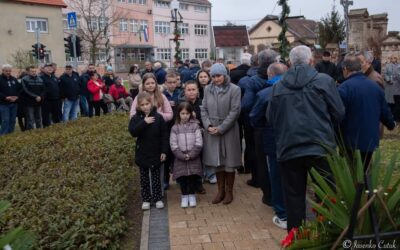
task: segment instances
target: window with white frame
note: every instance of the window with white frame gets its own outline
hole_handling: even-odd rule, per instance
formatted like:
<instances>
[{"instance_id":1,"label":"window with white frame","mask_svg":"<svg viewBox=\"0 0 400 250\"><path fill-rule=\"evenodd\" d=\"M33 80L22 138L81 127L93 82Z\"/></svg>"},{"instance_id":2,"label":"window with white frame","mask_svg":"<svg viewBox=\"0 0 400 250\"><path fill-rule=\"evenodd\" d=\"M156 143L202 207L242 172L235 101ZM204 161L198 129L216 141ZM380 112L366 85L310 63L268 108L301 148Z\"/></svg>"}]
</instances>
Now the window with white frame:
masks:
<instances>
[{"instance_id":1,"label":"window with white frame","mask_svg":"<svg viewBox=\"0 0 400 250\"><path fill-rule=\"evenodd\" d=\"M154 3L156 7L165 8L170 8L170 3L166 1L158 0L156 0Z\"/></svg>"},{"instance_id":2,"label":"window with white frame","mask_svg":"<svg viewBox=\"0 0 400 250\"><path fill-rule=\"evenodd\" d=\"M48 33L48 19L40 18L35 18L27 17L26 20L26 28L27 32L35 32L36 28L39 28L41 34L42 33Z\"/></svg>"},{"instance_id":3,"label":"window with white frame","mask_svg":"<svg viewBox=\"0 0 400 250\"><path fill-rule=\"evenodd\" d=\"M140 20L139 22L140 26L140 30L144 30L148 28L148 21L146 20Z\"/></svg>"},{"instance_id":4,"label":"window with white frame","mask_svg":"<svg viewBox=\"0 0 400 250\"><path fill-rule=\"evenodd\" d=\"M108 21L108 18L103 19L105 18L101 17L99 17L99 25L100 29L103 29L104 30Z\"/></svg>"},{"instance_id":5,"label":"window with white frame","mask_svg":"<svg viewBox=\"0 0 400 250\"><path fill-rule=\"evenodd\" d=\"M138 3L142 5L146 5L147 4L146 0L138 0Z\"/></svg>"},{"instance_id":6,"label":"window with white frame","mask_svg":"<svg viewBox=\"0 0 400 250\"><path fill-rule=\"evenodd\" d=\"M116 2L121 3L125 3L127 1L125 0L119 0Z\"/></svg>"},{"instance_id":7,"label":"window with white frame","mask_svg":"<svg viewBox=\"0 0 400 250\"><path fill-rule=\"evenodd\" d=\"M171 58L171 49L160 48L158 49L157 50L157 59L160 60L170 60Z\"/></svg>"},{"instance_id":8,"label":"window with white frame","mask_svg":"<svg viewBox=\"0 0 400 250\"><path fill-rule=\"evenodd\" d=\"M200 48L196 49L195 50L195 58L198 59L207 59L208 57L208 49Z\"/></svg>"},{"instance_id":9,"label":"window with white frame","mask_svg":"<svg viewBox=\"0 0 400 250\"><path fill-rule=\"evenodd\" d=\"M201 12L206 13L208 8L206 6L202 6L196 5L195 4L194 9L196 12Z\"/></svg>"},{"instance_id":10,"label":"window with white frame","mask_svg":"<svg viewBox=\"0 0 400 250\"><path fill-rule=\"evenodd\" d=\"M207 35L207 29L208 31L207 25L196 24L195 23L194 28L195 35L199 35L203 36Z\"/></svg>"},{"instance_id":11,"label":"window with white frame","mask_svg":"<svg viewBox=\"0 0 400 250\"><path fill-rule=\"evenodd\" d=\"M189 49L187 48L182 48L181 51L181 59L184 60L191 58L189 56Z\"/></svg>"},{"instance_id":12,"label":"window with white frame","mask_svg":"<svg viewBox=\"0 0 400 250\"><path fill-rule=\"evenodd\" d=\"M96 54L96 60L99 62L105 62L107 60L106 55L105 49L99 49Z\"/></svg>"},{"instance_id":13,"label":"window with white frame","mask_svg":"<svg viewBox=\"0 0 400 250\"><path fill-rule=\"evenodd\" d=\"M130 19L130 32L134 32L135 33L139 31L139 26L138 21L134 19Z\"/></svg>"},{"instance_id":14,"label":"window with white frame","mask_svg":"<svg viewBox=\"0 0 400 250\"><path fill-rule=\"evenodd\" d=\"M189 4L184 3L180 3L179 6L180 10L188 10L189 8Z\"/></svg>"},{"instance_id":15,"label":"window with white frame","mask_svg":"<svg viewBox=\"0 0 400 250\"><path fill-rule=\"evenodd\" d=\"M170 22L159 21L155 21L155 25L154 27L155 33L162 33L167 34L171 33L171 31Z\"/></svg>"},{"instance_id":16,"label":"window with white frame","mask_svg":"<svg viewBox=\"0 0 400 250\"><path fill-rule=\"evenodd\" d=\"M127 2L132 4L137 2L135 1L137 0L127 0Z\"/></svg>"},{"instance_id":17,"label":"window with white frame","mask_svg":"<svg viewBox=\"0 0 400 250\"><path fill-rule=\"evenodd\" d=\"M128 24L127 19L123 18L121 18L119 24L119 30L123 32L129 31L128 30Z\"/></svg>"},{"instance_id":18,"label":"window with white frame","mask_svg":"<svg viewBox=\"0 0 400 250\"><path fill-rule=\"evenodd\" d=\"M88 25L89 30L95 31L99 29L98 17L97 19L97 17L93 17L89 19Z\"/></svg>"},{"instance_id":19,"label":"window with white frame","mask_svg":"<svg viewBox=\"0 0 400 250\"><path fill-rule=\"evenodd\" d=\"M187 23L179 23L178 26L179 30L182 35L186 35L189 34L189 24Z\"/></svg>"}]
</instances>

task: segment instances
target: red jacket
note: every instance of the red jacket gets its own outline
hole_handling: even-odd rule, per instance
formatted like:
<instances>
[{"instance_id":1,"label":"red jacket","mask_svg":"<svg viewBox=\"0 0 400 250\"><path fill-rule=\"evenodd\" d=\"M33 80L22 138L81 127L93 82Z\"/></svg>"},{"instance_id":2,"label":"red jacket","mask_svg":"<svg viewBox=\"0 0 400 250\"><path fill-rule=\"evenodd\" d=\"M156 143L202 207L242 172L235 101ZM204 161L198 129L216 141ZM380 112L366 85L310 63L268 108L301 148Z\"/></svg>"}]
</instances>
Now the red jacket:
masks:
<instances>
[{"instance_id":1,"label":"red jacket","mask_svg":"<svg viewBox=\"0 0 400 250\"><path fill-rule=\"evenodd\" d=\"M93 80L89 80L87 87L89 91L92 95L93 99L91 100L96 101L100 101L102 98L104 93L106 93L107 89L106 85L99 79L98 78L97 82L100 86L97 85Z\"/></svg>"},{"instance_id":2,"label":"red jacket","mask_svg":"<svg viewBox=\"0 0 400 250\"><path fill-rule=\"evenodd\" d=\"M129 95L124 86L122 85L116 86L118 85L114 84L110 87L109 93L114 99L115 101L121 98L125 98Z\"/></svg>"}]
</instances>

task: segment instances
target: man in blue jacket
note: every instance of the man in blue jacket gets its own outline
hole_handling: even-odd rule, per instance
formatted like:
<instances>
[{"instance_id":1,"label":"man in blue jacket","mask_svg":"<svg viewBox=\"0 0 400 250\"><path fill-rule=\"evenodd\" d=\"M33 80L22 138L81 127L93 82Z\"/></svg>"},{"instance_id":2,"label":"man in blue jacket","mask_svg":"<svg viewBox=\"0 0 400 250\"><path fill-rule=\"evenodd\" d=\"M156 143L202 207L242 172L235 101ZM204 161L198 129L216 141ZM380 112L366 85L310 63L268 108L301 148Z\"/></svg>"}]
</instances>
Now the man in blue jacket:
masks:
<instances>
[{"instance_id":1,"label":"man in blue jacket","mask_svg":"<svg viewBox=\"0 0 400 250\"><path fill-rule=\"evenodd\" d=\"M201 69L199 63L200 62L196 59L191 59L190 61L189 68L182 71L181 73L182 81L181 80L182 84L190 80L195 80L197 72Z\"/></svg>"},{"instance_id":2,"label":"man in blue jacket","mask_svg":"<svg viewBox=\"0 0 400 250\"><path fill-rule=\"evenodd\" d=\"M336 146L334 128L334 123L340 122L346 113L334 80L328 75L319 73L311 66L312 56L310 48L302 45L292 49L289 56L292 67L287 71L280 81L272 87L272 96L268 106L267 115L267 120L273 127L276 140L277 159L280 166L286 206L287 220L287 231L299 227L305 218L306 205L305 200L307 180L307 173L312 166L325 178L331 179L330 169L326 159L327 149L334 150Z\"/></svg>"},{"instance_id":3,"label":"man in blue jacket","mask_svg":"<svg viewBox=\"0 0 400 250\"><path fill-rule=\"evenodd\" d=\"M389 130L394 129L395 125L394 118L386 101L384 91L373 81L367 78L361 71L361 62L359 58L355 56L346 56L343 65L343 74L346 79L338 88L341 97L346 109L346 115L340 126L341 135L343 138L347 153L352 157L355 150L360 150L362 158L364 162L364 171L366 171L371 160L372 154L379 145L379 125L381 121Z\"/></svg>"},{"instance_id":4,"label":"man in blue jacket","mask_svg":"<svg viewBox=\"0 0 400 250\"><path fill-rule=\"evenodd\" d=\"M241 108L245 117L249 114L255 102L257 92L269 86L268 79L267 70L270 65L278 60L279 54L269 48L258 53L258 58L259 68L256 76L251 77L245 88L244 96L242 97ZM262 146L263 131L263 127L253 127L255 162L256 167L252 173L252 179L256 181L255 185L260 187L263 193L262 202L270 206L272 205L271 200L271 191L268 168ZM248 182L249 185L254 184Z\"/></svg>"},{"instance_id":5,"label":"man in blue jacket","mask_svg":"<svg viewBox=\"0 0 400 250\"><path fill-rule=\"evenodd\" d=\"M273 218L273 223L283 229L287 229L287 219L282 187L280 171L276 155L276 146L274 132L271 125L266 123L265 116L270 96L271 98L272 88L268 87L257 93L255 103L249 115L251 124L255 127L264 127L263 136L263 146L269 169L271 188L271 203L276 215ZM287 70L287 66L281 63L273 63L268 68L268 83L272 86L278 82Z\"/></svg>"}]
</instances>

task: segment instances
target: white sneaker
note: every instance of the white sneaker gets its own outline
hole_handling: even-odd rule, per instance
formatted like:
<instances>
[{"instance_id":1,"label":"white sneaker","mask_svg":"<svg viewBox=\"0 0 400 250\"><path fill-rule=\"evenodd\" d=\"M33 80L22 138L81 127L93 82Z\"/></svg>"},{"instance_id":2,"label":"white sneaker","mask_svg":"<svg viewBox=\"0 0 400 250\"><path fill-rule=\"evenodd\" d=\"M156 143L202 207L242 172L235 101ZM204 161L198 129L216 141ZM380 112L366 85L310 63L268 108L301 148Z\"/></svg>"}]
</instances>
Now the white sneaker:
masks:
<instances>
[{"instance_id":1,"label":"white sneaker","mask_svg":"<svg viewBox=\"0 0 400 250\"><path fill-rule=\"evenodd\" d=\"M217 183L217 179L215 175L212 176L212 177L208 179L209 183L212 184L216 184Z\"/></svg>"},{"instance_id":2,"label":"white sneaker","mask_svg":"<svg viewBox=\"0 0 400 250\"><path fill-rule=\"evenodd\" d=\"M161 201L157 201L156 204L156 208L160 209L163 208L164 208L164 203Z\"/></svg>"},{"instance_id":3,"label":"white sneaker","mask_svg":"<svg viewBox=\"0 0 400 250\"><path fill-rule=\"evenodd\" d=\"M196 201L196 197L193 193L192 195L189 195L189 203L190 207L196 207L197 203Z\"/></svg>"},{"instance_id":4,"label":"white sneaker","mask_svg":"<svg viewBox=\"0 0 400 250\"><path fill-rule=\"evenodd\" d=\"M189 199L188 195L182 195L181 200L181 208L187 208L189 204L187 203L189 203Z\"/></svg>"},{"instance_id":5,"label":"white sneaker","mask_svg":"<svg viewBox=\"0 0 400 250\"><path fill-rule=\"evenodd\" d=\"M149 210L150 208L150 202L143 202L142 205L142 210Z\"/></svg>"},{"instance_id":6,"label":"white sneaker","mask_svg":"<svg viewBox=\"0 0 400 250\"><path fill-rule=\"evenodd\" d=\"M281 228L286 230L287 228L287 220L280 219L278 216L274 216L272 220L273 223L277 226Z\"/></svg>"}]
</instances>

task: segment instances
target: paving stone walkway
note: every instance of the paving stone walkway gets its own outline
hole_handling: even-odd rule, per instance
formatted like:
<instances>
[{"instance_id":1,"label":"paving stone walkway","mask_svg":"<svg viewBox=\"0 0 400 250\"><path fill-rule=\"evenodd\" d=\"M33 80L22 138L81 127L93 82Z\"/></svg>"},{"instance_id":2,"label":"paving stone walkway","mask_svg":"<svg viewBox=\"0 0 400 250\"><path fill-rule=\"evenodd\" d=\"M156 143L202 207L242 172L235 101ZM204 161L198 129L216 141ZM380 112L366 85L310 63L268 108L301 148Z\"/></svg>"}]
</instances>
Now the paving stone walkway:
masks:
<instances>
[{"instance_id":1,"label":"paving stone walkway","mask_svg":"<svg viewBox=\"0 0 400 250\"><path fill-rule=\"evenodd\" d=\"M180 208L180 192L178 184L172 184L168 192L168 212L170 244L172 250L223 249L267 249L269 250L280 249L280 242L286 235L286 231L275 226L272 222L272 218L274 214L272 208L262 204L261 199L262 194L260 190L246 185L246 181L251 175L236 175L234 190L234 201L228 205L219 204L214 206L211 201L217 190L216 185L206 184L204 185L207 191L206 195L197 195L198 204L196 208L188 208L184 209Z\"/></svg>"}]
</instances>

